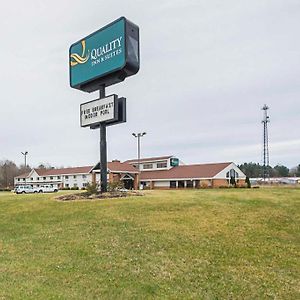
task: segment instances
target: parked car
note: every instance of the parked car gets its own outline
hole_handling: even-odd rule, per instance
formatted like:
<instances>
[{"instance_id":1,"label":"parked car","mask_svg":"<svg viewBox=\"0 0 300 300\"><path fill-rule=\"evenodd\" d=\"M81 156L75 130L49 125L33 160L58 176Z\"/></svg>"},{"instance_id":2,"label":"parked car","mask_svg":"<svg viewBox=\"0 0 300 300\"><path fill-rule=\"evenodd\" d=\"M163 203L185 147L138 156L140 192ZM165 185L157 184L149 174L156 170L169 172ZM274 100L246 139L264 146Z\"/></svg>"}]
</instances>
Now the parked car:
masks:
<instances>
[{"instance_id":1,"label":"parked car","mask_svg":"<svg viewBox=\"0 0 300 300\"><path fill-rule=\"evenodd\" d=\"M34 188L30 185L20 185L22 186L17 186L14 191L15 191L16 194L34 193L36 193L39 191L35 188Z\"/></svg>"},{"instance_id":2,"label":"parked car","mask_svg":"<svg viewBox=\"0 0 300 300\"><path fill-rule=\"evenodd\" d=\"M33 187L30 185L23 185L21 186L17 186L14 191L15 191L16 194L34 193L45 193L54 192L58 192L58 190L57 188L52 186L53 185L42 185L38 187Z\"/></svg>"},{"instance_id":3,"label":"parked car","mask_svg":"<svg viewBox=\"0 0 300 300\"><path fill-rule=\"evenodd\" d=\"M39 192L45 192L43 193L52 192L58 192L58 188L57 187L53 187L53 185L42 185L38 188L39 190Z\"/></svg>"}]
</instances>

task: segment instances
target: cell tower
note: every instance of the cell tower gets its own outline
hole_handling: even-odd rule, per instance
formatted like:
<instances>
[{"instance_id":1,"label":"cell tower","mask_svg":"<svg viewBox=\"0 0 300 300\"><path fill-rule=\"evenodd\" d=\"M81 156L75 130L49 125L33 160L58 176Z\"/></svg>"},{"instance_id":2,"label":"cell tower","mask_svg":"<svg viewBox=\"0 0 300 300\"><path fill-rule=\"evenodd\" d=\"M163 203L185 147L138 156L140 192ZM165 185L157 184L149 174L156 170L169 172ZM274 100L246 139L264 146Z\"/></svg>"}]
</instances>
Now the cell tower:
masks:
<instances>
[{"instance_id":1,"label":"cell tower","mask_svg":"<svg viewBox=\"0 0 300 300\"><path fill-rule=\"evenodd\" d=\"M263 125L263 179L265 182L266 178L269 178L269 156L268 137L268 124L270 121L268 114L268 111L269 107L265 104L262 109L264 112L264 116L262 121Z\"/></svg>"}]
</instances>

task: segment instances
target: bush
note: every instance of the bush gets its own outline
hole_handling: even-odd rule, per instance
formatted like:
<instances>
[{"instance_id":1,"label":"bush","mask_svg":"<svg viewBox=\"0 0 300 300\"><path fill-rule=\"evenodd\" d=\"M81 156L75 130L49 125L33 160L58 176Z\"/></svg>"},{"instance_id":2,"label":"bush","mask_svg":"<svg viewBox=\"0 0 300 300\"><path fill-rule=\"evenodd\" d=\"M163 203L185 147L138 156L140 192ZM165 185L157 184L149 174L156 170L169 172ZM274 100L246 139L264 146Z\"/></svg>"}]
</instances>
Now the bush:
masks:
<instances>
[{"instance_id":1,"label":"bush","mask_svg":"<svg viewBox=\"0 0 300 300\"><path fill-rule=\"evenodd\" d=\"M247 186L247 188L251 188L251 183L249 177L247 176L245 180L245 182Z\"/></svg>"},{"instance_id":2,"label":"bush","mask_svg":"<svg viewBox=\"0 0 300 300\"><path fill-rule=\"evenodd\" d=\"M119 182L112 182L108 184L108 191L111 192L113 191L117 191L124 188L124 185L122 181L117 181Z\"/></svg>"},{"instance_id":3,"label":"bush","mask_svg":"<svg viewBox=\"0 0 300 300\"><path fill-rule=\"evenodd\" d=\"M236 187L236 181L234 177L231 177L230 180L230 184L235 187Z\"/></svg>"},{"instance_id":4,"label":"bush","mask_svg":"<svg viewBox=\"0 0 300 300\"><path fill-rule=\"evenodd\" d=\"M70 190L70 187L64 187L62 188L60 189L62 190Z\"/></svg>"},{"instance_id":5,"label":"bush","mask_svg":"<svg viewBox=\"0 0 300 300\"><path fill-rule=\"evenodd\" d=\"M205 182L200 182L200 188L205 188L203 189L208 188L208 184Z\"/></svg>"},{"instance_id":6,"label":"bush","mask_svg":"<svg viewBox=\"0 0 300 300\"><path fill-rule=\"evenodd\" d=\"M243 183L238 183L233 187L238 188L247 188L247 185Z\"/></svg>"},{"instance_id":7,"label":"bush","mask_svg":"<svg viewBox=\"0 0 300 300\"><path fill-rule=\"evenodd\" d=\"M88 183L86 187L87 194L90 195L97 194L98 192L98 188L96 183L91 183L93 184Z\"/></svg>"},{"instance_id":8,"label":"bush","mask_svg":"<svg viewBox=\"0 0 300 300\"><path fill-rule=\"evenodd\" d=\"M71 190L79 190L79 187L75 186L77 187L71 187Z\"/></svg>"},{"instance_id":9,"label":"bush","mask_svg":"<svg viewBox=\"0 0 300 300\"><path fill-rule=\"evenodd\" d=\"M1 187L0 192L7 192L12 191L10 189L6 188L2 188Z\"/></svg>"}]
</instances>

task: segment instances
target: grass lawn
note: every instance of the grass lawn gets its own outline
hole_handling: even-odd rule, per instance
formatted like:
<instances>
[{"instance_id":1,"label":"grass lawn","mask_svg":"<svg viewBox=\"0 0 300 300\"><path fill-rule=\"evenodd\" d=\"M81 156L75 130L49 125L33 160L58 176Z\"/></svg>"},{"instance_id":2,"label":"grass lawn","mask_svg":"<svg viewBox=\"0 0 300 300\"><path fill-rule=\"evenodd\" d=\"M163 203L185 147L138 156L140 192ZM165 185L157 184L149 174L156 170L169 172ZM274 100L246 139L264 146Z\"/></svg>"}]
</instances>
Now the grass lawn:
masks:
<instances>
[{"instance_id":1,"label":"grass lawn","mask_svg":"<svg viewBox=\"0 0 300 300\"><path fill-rule=\"evenodd\" d=\"M278 188L249 190L245 189L168 191L148 191L144 197L92 201L60 202L53 200L54 194L30 195L15 195L11 193L0 193L0 299L149 299L153 298L174 299L300 299L300 189Z\"/></svg>"}]
</instances>

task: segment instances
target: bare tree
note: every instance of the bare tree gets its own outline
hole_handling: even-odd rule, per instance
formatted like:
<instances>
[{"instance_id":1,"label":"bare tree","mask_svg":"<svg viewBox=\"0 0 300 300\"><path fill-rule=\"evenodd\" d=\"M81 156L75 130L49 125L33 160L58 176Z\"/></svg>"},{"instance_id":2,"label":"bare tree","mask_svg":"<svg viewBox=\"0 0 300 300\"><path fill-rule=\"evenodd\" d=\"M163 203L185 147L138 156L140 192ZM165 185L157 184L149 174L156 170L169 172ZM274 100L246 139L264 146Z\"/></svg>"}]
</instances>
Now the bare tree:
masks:
<instances>
[{"instance_id":1,"label":"bare tree","mask_svg":"<svg viewBox=\"0 0 300 300\"><path fill-rule=\"evenodd\" d=\"M19 175L20 172L18 168L14 162L9 160L2 160L4 161L0 161L0 187L3 188L10 188L14 186L14 177L18 175Z\"/></svg>"}]
</instances>

